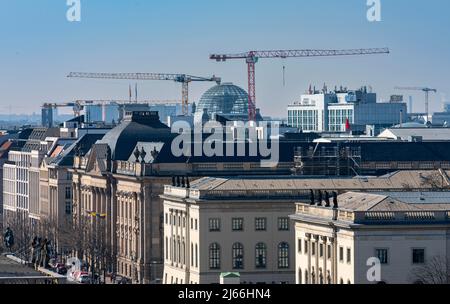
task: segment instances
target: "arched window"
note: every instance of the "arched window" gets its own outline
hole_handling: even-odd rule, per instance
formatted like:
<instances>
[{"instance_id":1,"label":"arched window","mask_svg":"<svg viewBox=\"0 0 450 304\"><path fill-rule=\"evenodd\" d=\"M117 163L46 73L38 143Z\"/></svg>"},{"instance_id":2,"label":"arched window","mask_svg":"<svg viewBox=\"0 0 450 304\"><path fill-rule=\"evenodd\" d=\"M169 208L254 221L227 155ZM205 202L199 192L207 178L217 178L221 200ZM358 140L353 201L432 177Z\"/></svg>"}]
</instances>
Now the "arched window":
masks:
<instances>
[{"instance_id":1,"label":"arched window","mask_svg":"<svg viewBox=\"0 0 450 304\"><path fill-rule=\"evenodd\" d=\"M233 269L243 269L244 267L244 248L242 244L240 243L235 243L232 248L232 259Z\"/></svg>"},{"instance_id":2,"label":"arched window","mask_svg":"<svg viewBox=\"0 0 450 304\"><path fill-rule=\"evenodd\" d=\"M298 284L302 284L303 277L302 276L302 271L299 267L298 274Z\"/></svg>"},{"instance_id":3,"label":"arched window","mask_svg":"<svg viewBox=\"0 0 450 304\"><path fill-rule=\"evenodd\" d=\"M221 265L221 252L220 245L216 243L214 243L210 245L209 250L209 268L215 270L220 269Z\"/></svg>"},{"instance_id":4,"label":"arched window","mask_svg":"<svg viewBox=\"0 0 450 304\"><path fill-rule=\"evenodd\" d=\"M262 269L266 268L267 260L267 247L265 243L258 243L255 248L255 256L256 268Z\"/></svg>"},{"instance_id":5,"label":"arched window","mask_svg":"<svg viewBox=\"0 0 450 304\"><path fill-rule=\"evenodd\" d=\"M319 284L322 285L324 284L324 279L322 269L319 269Z\"/></svg>"},{"instance_id":6,"label":"arched window","mask_svg":"<svg viewBox=\"0 0 450 304\"><path fill-rule=\"evenodd\" d=\"M281 243L280 243L278 247L278 268L283 269L288 269L289 267L289 244L285 242Z\"/></svg>"},{"instance_id":7,"label":"arched window","mask_svg":"<svg viewBox=\"0 0 450 304\"><path fill-rule=\"evenodd\" d=\"M340 284L343 285L344 283L344 281L341 277L340 282Z\"/></svg>"}]
</instances>

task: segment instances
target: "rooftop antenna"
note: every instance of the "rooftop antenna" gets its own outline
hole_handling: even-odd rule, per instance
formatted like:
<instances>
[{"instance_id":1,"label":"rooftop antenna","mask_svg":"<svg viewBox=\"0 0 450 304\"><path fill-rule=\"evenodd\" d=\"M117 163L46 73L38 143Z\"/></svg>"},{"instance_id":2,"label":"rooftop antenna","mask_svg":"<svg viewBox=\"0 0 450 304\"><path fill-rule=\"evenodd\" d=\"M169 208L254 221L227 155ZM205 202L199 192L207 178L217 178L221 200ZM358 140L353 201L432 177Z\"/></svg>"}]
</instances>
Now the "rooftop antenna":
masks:
<instances>
[{"instance_id":1,"label":"rooftop antenna","mask_svg":"<svg viewBox=\"0 0 450 304\"><path fill-rule=\"evenodd\" d=\"M135 87L135 102L138 103L138 85L136 82Z\"/></svg>"}]
</instances>

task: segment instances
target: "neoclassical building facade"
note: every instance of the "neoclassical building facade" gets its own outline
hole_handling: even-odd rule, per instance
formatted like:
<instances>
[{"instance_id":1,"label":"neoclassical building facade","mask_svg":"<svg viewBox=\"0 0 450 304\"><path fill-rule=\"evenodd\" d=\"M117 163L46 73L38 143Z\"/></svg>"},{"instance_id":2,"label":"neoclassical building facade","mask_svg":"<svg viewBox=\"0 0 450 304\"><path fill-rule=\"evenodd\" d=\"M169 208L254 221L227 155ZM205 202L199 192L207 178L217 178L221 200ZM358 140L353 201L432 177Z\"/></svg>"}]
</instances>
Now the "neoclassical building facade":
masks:
<instances>
[{"instance_id":1,"label":"neoclassical building facade","mask_svg":"<svg viewBox=\"0 0 450 304\"><path fill-rule=\"evenodd\" d=\"M175 157L171 150L171 143L176 134L172 134L170 129L159 121L158 113L152 112L129 112L121 124L109 132L100 140L96 142L88 152L75 154L73 167L70 171L72 175L74 221L80 223L89 218L105 229L105 237L114 260L112 272L140 283L149 283L156 279L162 278L163 270L163 247L164 243L163 218L163 201L159 196L164 193L164 186L172 183L173 177L177 176L192 180L205 176L250 175L265 175L290 174L290 169L293 165L293 149L282 156L279 165L270 169L261 165L261 157L223 157L189 156Z\"/></svg>"}]
</instances>

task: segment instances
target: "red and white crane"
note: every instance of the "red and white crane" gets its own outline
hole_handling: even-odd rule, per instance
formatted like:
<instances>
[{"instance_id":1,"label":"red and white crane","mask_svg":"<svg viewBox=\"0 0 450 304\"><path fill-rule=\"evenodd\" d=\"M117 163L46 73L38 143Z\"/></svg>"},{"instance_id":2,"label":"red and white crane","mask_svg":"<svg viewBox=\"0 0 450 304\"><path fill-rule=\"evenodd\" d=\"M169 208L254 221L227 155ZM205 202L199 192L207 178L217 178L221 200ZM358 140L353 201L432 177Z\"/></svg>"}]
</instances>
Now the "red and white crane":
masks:
<instances>
[{"instance_id":1,"label":"red and white crane","mask_svg":"<svg viewBox=\"0 0 450 304\"><path fill-rule=\"evenodd\" d=\"M319 57L342 56L360 55L381 54L387 54L390 52L388 48L371 48L369 49L358 49L336 50L312 50L308 49L302 50L282 50L260 51L250 51L245 53L235 54L216 54L210 55L210 59L215 60L218 62L222 62L235 59L245 59L248 67L248 84L249 106L249 121L256 121L256 85L255 66L260 58L282 58L280 59L299 57Z\"/></svg>"}]
</instances>

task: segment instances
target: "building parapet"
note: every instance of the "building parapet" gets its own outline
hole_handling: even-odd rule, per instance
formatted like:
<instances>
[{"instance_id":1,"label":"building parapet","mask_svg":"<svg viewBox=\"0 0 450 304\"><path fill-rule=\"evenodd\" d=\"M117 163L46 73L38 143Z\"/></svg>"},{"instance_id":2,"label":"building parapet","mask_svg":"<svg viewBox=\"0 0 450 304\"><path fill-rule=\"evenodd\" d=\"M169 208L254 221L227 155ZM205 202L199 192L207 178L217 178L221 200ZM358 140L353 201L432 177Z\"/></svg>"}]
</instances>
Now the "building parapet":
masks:
<instances>
[{"instance_id":1,"label":"building parapet","mask_svg":"<svg viewBox=\"0 0 450 304\"><path fill-rule=\"evenodd\" d=\"M317 206L313 206L303 203L296 203L296 215L305 216L309 218L318 218L333 221L338 221L359 224L405 224L428 223L450 223L450 211L445 210L419 211L356 211L341 209L335 209Z\"/></svg>"}]
</instances>

